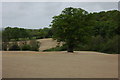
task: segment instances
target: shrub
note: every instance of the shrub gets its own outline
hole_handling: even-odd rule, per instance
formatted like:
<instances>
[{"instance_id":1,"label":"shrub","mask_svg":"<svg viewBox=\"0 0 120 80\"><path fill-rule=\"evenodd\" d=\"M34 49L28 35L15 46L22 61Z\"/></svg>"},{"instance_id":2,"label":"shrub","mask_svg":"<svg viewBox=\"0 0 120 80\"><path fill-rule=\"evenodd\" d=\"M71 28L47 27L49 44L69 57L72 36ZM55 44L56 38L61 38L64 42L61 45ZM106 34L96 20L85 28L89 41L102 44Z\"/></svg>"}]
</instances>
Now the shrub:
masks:
<instances>
[{"instance_id":1,"label":"shrub","mask_svg":"<svg viewBox=\"0 0 120 80\"><path fill-rule=\"evenodd\" d=\"M11 51L19 51L20 49L20 48L17 43L13 43L13 45L12 43L9 49Z\"/></svg>"},{"instance_id":2,"label":"shrub","mask_svg":"<svg viewBox=\"0 0 120 80\"><path fill-rule=\"evenodd\" d=\"M8 42L3 42L2 45L2 50L7 51Z\"/></svg>"},{"instance_id":3,"label":"shrub","mask_svg":"<svg viewBox=\"0 0 120 80\"><path fill-rule=\"evenodd\" d=\"M99 36L95 36L97 37L93 37L88 45L89 45L89 49L95 51L101 51L101 49L104 45L105 41L103 37Z\"/></svg>"},{"instance_id":4,"label":"shrub","mask_svg":"<svg viewBox=\"0 0 120 80\"><path fill-rule=\"evenodd\" d=\"M105 41L103 37L99 36L95 36L97 37L91 37L88 42L84 43L79 43L77 47L76 46L75 50L80 51L100 51L100 50L104 45Z\"/></svg>"},{"instance_id":5,"label":"shrub","mask_svg":"<svg viewBox=\"0 0 120 80\"><path fill-rule=\"evenodd\" d=\"M115 36L111 39L108 39L108 40L104 46L101 50L101 52L111 53L115 54L113 53L117 53L118 55L119 51L117 50L120 50L119 44L120 38L120 36Z\"/></svg>"},{"instance_id":6,"label":"shrub","mask_svg":"<svg viewBox=\"0 0 120 80\"><path fill-rule=\"evenodd\" d=\"M111 38L104 38L100 36L93 37L89 42L89 43L84 44L86 45L79 44L77 48L74 50L86 50L89 51L87 50L91 51L95 51L107 53L113 54L117 53L118 55L120 53L119 49L120 51L120 45L119 47L120 40L120 36L116 35L118 36L115 36Z\"/></svg>"},{"instance_id":7,"label":"shrub","mask_svg":"<svg viewBox=\"0 0 120 80\"><path fill-rule=\"evenodd\" d=\"M31 40L29 44L30 44L31 48L30 50L33 51L39 51L40 43L39 42L35 40Z\"/></svg>"},{"instance_id":8,"label":"shrub","mask_svg":"<svg viewBox=\"0 0 120 80\"><path fill-rule=\"evenodd\" d=\"M25 51L31 50L31 46L27 44L23 44L25 45L21 46L21 48L24 52Z\"/></svg>"},{"instance_id":9,"label":"shrub","mask_svg":"<svg viewBox=\"0 0 120 80\"><path fill-rule=\"evenodd\" d=\"M38 42L35 40L31 40L29 44L24 44L21 46L19 46L17 42L12 43L9 49L11 51L21 51L19 50L26 51L38 51L39 50L39 46L40 46L39 42ZM5 45L4 45L5 47L7 46Z\"/></svg>"},{"instance_id":10,"label":"shrub","mask_svg":"<svg viewBox=\"0 0 120 80\"><path fill-rule=\"evenodd\" d=\"M45 51L63 51L67 50L67 46L65 44L62 46L57 46L57 47L44 50Z\"/></svg>"}]
</instances>

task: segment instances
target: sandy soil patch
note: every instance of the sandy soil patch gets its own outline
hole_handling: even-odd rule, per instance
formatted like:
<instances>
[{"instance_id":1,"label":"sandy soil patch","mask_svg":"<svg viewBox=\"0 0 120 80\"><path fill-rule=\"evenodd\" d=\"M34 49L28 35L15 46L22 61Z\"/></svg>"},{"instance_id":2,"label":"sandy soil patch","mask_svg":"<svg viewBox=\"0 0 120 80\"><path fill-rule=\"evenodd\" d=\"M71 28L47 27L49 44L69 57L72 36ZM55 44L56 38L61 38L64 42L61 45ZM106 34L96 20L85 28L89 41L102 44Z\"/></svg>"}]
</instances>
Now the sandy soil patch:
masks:
<instances>
[{"instance_id":1,"label":"sandy soil patch","mask_svg":"<svg viewBox=\"0 0 120 80\"><path fill-rule=\"evenodd\" d=\"M16 51L3 51L3 77L8 78L117 78L118 76L118 55L108 54L100 53L96 52L82 51L77 51L73 54L70 54L66 52L38 52L20 51L22 52Z\"/></svg>"}]
</instances>

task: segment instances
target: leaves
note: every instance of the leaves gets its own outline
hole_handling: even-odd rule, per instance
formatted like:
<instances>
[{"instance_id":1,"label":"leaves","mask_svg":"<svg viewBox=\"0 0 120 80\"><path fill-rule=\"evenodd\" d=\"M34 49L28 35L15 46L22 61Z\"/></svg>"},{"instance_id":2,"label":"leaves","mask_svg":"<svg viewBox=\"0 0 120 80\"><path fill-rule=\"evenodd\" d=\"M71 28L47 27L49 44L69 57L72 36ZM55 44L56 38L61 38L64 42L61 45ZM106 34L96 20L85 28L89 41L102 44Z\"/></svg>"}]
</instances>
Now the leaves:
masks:
<instances>
[{"instance_id":1,"label":"leaves","mask_svg":"<svg viewBox=\"0 0 120 80\"><path fill-rule=\"evenodd\" d=\"M88 29L90 30L90 28L88 28L88 24L86 21L88 21L89 23L90 18L88 18L88 12L80 8L76 8L68 7L70 8L65 8L60 15L56 16L53 17L52 26L53 33L53 37L59 41L67 42L65 43L69 45L72 44L73 44L73 46L80 42L84 42L86 40L84 39L87 35L88 37L89 32Z\"/></svg>"}]
</instances>

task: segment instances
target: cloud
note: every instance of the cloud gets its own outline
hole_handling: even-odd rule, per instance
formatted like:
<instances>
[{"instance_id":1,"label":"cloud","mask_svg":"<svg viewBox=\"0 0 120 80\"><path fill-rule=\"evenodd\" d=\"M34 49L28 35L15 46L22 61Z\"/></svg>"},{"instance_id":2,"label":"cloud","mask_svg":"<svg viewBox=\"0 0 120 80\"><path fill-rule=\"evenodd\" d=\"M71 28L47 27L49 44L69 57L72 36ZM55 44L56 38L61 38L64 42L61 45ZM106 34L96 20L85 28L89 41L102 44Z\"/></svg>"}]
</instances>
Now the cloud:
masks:
<instances>
[{"instance_id":1,"label":"cloud","mask_svg":"<svg viewBox=\"0 0 120 80\"><path fill-rule=\"evenodd\" d=\"M2 12L3 16L2 14L3 27L11 26L16 27L33 28L39 28L48 27L52 20L52 17L61 13L62 10L67 7L71 7L82 8L89 12L95 12L111 10L117 9L118 3L116 2L5 2L2 5L3 12L2 10Z\"/></svg>"}]
</instances>

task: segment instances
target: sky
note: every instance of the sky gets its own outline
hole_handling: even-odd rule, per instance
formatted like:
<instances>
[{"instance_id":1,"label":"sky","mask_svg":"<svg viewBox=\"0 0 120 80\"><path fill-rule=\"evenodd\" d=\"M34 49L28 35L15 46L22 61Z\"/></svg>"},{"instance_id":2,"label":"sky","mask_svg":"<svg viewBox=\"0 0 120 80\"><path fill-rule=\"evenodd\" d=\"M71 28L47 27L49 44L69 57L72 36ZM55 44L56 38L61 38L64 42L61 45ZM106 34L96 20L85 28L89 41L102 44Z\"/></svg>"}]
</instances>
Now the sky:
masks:
<instances>
[{"instance_id":1,"label":"sky","mask_svg":"<svg viewBox=\"0 0 120 80\"><path fill-rule=\"evenodd\" d=\"M59 15L64 8L70 7L81 8L89 12L96 12L112 10L117 10L118 8L118 2L3 2L2 5L2 27L9 27L7 26L14 27L19 27L31 29L39 29L44 27L48 27L51 23L53 15L54 16L55 16Z\"/></svg>"}]
</instances>

